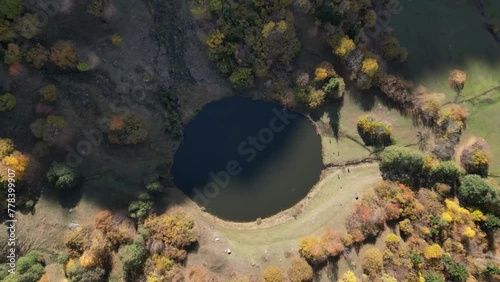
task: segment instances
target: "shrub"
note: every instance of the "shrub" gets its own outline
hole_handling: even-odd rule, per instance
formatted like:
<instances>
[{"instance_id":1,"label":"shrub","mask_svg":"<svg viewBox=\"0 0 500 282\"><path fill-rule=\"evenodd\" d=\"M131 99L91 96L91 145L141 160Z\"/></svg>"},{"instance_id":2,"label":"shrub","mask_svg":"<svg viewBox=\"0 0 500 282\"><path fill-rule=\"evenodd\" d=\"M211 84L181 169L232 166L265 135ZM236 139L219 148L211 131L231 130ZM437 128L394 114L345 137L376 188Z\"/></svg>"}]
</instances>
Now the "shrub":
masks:
<instances>
[{"instance_id":1,"label":"shrub","mask_svg":"<svg viewBox=\"0 0 500 282\"><path fill-rule=\"evenodd\" d=\"M457 104L447 104L440 109L438 115L437 124L441 130L448 134L456 132L460 132L465 128L467 119L469 114L466 108Z\"/></svg>"},{"instance_id":2,"label":"shrub","mask_svg":"<svg viewBox=\"0 0 500 282\"><path fill-rule=\"evenodd\" d=\"M15 180L21 180L23 177L27 167L30 161L29 157L25 155L18 151L14 151L11 155L4 157L0 162L0 176L4 181L8 181L9 177L8 176L8 168L12 169L16 171Z\"/></svg>"},{"instance_id":3,"label":"shrub","mask_svg":"<svg viewBox=\"0 0 500 282\"><path fill-rule=\"evenodd\" d=\"M0 112L12 110L15 107L16 103L16 99L12 94L8 93L0 95Z\"/></svg>"},{"instance_id":4,"label":"shrub","mask_svg":"<svg viewBox=\"0 0 500 282\"><path fill-rule=\"evenodd\" d=\"M148 256L147 250L143 245L134 243L134 244L122 246L118 251L118 255L123 264L123 268L128 277L130 275L132 276L141 273L144 264Z\"/></svg>"},{"instance_id":5,"label":"shrub","mask_svg":"<svg viewBox=\"0 0 500 282\"><path fill-rule=\"evenodd\" d=\"M119 35L115 34L111 37L111 41L114 46L121 46L123 43L123 38Z\"/></svg>"},{"instance_id":6,"label":"shrub","mask_svg":"<svg viewBox=\"0 0 500 282\"><path fill-rule=\"evenodd\" d=\"M117 126L122 122L118 122L118 118L115 117L110 121L118 123L109 125L114 129L108 133L108 140L113 144L136 144L145 141L148 135L148 129L142 117L135 114L127 114L119 117L123 120L123 125Z\"/></svg>"},{"instance_id":7,"label":"shrub","mask_svg":"<svg viewBox=\"0 0 500 282\"><path fill-rule=\"evenodd\" d=\"M320 264L326 261L327 257L327 251L321 243L316 237L312 236L307 236L300 239L299 244L299 254L309 262L313 264Z\"/></svg>"},{"instance_id":8,"label":"shrub","mask_svg":"<svg viewBox=\"0 0 500 282\"><path fill-rule=\"evenodd\" d=\"M462 171L456 163L452 161L446 161L440 163L436 166L432 167L430 170L430 179L432 183L442 183L447 184L455 188L459 183L462 175Z\"/></svg>"},{"instance_id":9,"label":"shrub","mask_svg":"<svg viewBox=\"0 0 500 282\"><path fill-rule=\"evenodd\" d=\"M44 260L40 253L32 250L24 256L19 258L17 261L15 274L9 274L1 281L6 282L37 282L43 276L44 272Z\"/></svg>"},{"instance_id":10,"label":"shrub","mask_svg":"<svg viewBox=\"0 0 500 282\"><path fill-rule=\"evenodd\" d=\"M339 255L343 250L344 246L341 240L341 235L337 232L333 231L330 229L326 229L322 236L320 238L320 242L323 246L327 253L329 257L335 257Z\"/></svg>"},{"instance_id":11,"label":"shrub","mask_svg":"<svg viewBox=\"0 0 500 282\"><path fill-rule=\"evenodd\" d=\"M281 268L279 268L275 266L270 266L265 269L264 272L263 279L264 277L264 282L280 282L284 281L283 275L280 269Z\"/></svg>"},{"instance_id":12,"label":"shrub","mask_svg":"<svg viewBox=\"0 0 500 282\"><path fill-rule=\"evenodd\" d=\"M66 125L66 123L63 117L55 115L50 115L47 117L46 124L48 126L50 126L58 128L64 128Z\"/></svg>"},{"instance_id":13,"label":"shrub","mask_svg":"<svg viewBox=\"0 0 500 282\"><path fill-rule=\"evenodd\" d=\"M418 181L422 171L424 160L424 155L417 151L405 147L393 146L388 146L381 154L381 160L379 166L384 178L411 184Z\"/></svg>"},{"instance_id":14,"label":"shrub","mask_svg":"<svg viewBox=\"0 0 500 282\"><path fill-rule=\"evenodd\" d=\"M369 10L368 10L365 16L365 27L369 28L375 26L377 19L377 15L375 11L371 9Z\"/></svg>"},{"instance_id":15,"label":"shrub","mask_svg":"<svg viewBox=\"0 0 500 282\"><path fill-rule=\"evenodd\" d=\"M11 139L5 138L1 139L0 140L0 160L9 155L15 151L14 143Z\"/></svg>"},{"instance_id":16,"label":"shrub","mask_svg":"<svg viewBox=\"0 0 500 282\"><path fill-rule=\"evenodd\" d=\"M71 282L84 282L99 281L103 281L104 277L105 277L106 273L104 269L100 267L93 267L85 268L77 261L70 259L66 265L66 274Z\"/></svg>"},{"instance_id":17,"label":"shrub","mask_svg":"<svg viewBox=\"0 0 500 282\"><path fill-rule=\"evenodd\" d=\"M65 41L59 40L52 46L51 51L50 58L53 63L62 69L75 68L77 65L78 60L76 51L74 45L69 41Z\"/></svg>"},{"instance_id":18,"label":"shrub","mask_svg":"<svg viewBox=\"0 0 500 282\"><path fill-rule=\"evenodd\" d=\"M346 36L341 36L340 38L332 40L334 41L334 53L340 57L343 58L347 57L355 48L355 44L353 40L352 40Z\"/></svg>"},{"instance_id":19,"label":"shrub","mask_svg":"<svg viewBox=\"0 0 500 282\"><path fill-rule=\"evenodd\" d=\"M206 43L210 48L216 48L223 43L225 36L221 31L217 29L207 38Z\"/></svg>"},{"instance_id":20,"label":"shrub","mask_svg":"<svg viewBox=\"0 0 500 282\"><path fill-rule=\"evenodd\" d=\"M75 188L78 184L79 180L79 176L76 170L62 163L54 162L47 173L47 178L50 184L54 185L58 189L62 190Z\"/></svg>"},{"instance_id":21,"label":"shrub","mask_svg":"<svg viewBox=\"0 0 500 282\"><path fill-rule=\"evenodd\" d=\"M392 143L391 137L392 127L389 123L382 121L377 120L371 116L367 115L363 115L357 119L357 130L365 145L370 146L386 146Z\"/></svg>"},{"instance_id":22,"label":"shrub","mask_svg":"<svg viewBox=\"0 0 500 282\"><path fill-rule=\"evenodd\" d=\"M79 62L77 65L77 67L78 71L83 72L89 71L91 68L89 64L85 62Z\"/></svg>"},{"instance_id":23,"label":"shrub","mask_svg":"<svg viewBox=\"0 0 500 282\"><path fill-rule=\"evenodd\" d=\"M23 9L22 0L0 0L0 14L9 19L14 19L19 16L21 15Z\"/></svg>"},{"instance_id":24,"label":"shrub","mask_svg":"<svg viewBox=\"0 0 500 282\"><path fill-rule=\"evenodd\" d=\"M253 86L254 82L254 79L252 73L252 69L248 68L238 68L229 76L229 80L234 86L239 87L249 87Z\"/></svg>"},{"instance_id":25,"label":"shrub","mask_svg":"<svg viewBox=\"0 0 500 282\"><path fill-rule=\"evenodd\" d=\"M488 145L484 139L479 139L475 141L472 141L470 145L466 146L463 150L460 156L460 161L462 165L465 169L468 174L475 174L479 175L483 177L487 177L489 168L489 165L491 161L491 156L490 149Z\"/></svg>"},{"instance_id":26,"label":"shrub","mask_svg":"<svg viewBox=\"0 0 500 282\"><path fill-rule=\"evenodd\" d=\"M339 282L357 282L357 280L355 274L351 271L346 271L338 281Z\"/></svg>"},{"instance_id":27,"label":"shrub","mask_svg":"<svg viewBox=\"0 0 500 282\"><path fill-rule=\"evenodd\" d=\"M447 265L446 270L449 277L450 277L452 281L458 281L463 282L461 281L466 281L469 275L468 276L468 271L465 265L456 262L448 256L445 256L444 259Z\"/></svg>"},{"instance_id":28,"label":"shrub","mask_svg":"<svg viewBox=\"0 0 500 282\"><path fill-rule=\"evenodd\" d=\"M484 271L486 274L491 275L500 275L500 268L493 264L494 263L488 262Z\"/></svg>"},{"instance_id":29,"label":"shrub","mask_svg":"<svg viewBox=\"0 0 500 282\"><path fill-rule=\"evenodd\" d=\"M57 98L57 89L55 85L54 84L50 84L41 88L39 92L43 97L45 101L55 101Z\"/></svg>"},{"instance_id":30,"label":"shrub","mask_svg":"<svg viewBox=\"0 0 500 282\"><path fill-rule=\"evenodd\" d=\"M36 44L28 49L26 53L26 58L27 62L32 63L35 67L39 69L43 67L48 60L50 53L48 50L39 44Z\"/></svg>"},{"instance_id":31,"label":"shrub","mask_svg":"<svg viewBox=\"0 0 500 282\"><path fill-rule=\"evenodd\" d=\"M494 215L489 213L489 214L486 215L486 219L482 225L482 228L486 230L492 230L499 229L500 227L500 218L499 218Z\"/></svg>"},{"instance_id":32,"label":"shrub","mask_svg":"<svg viewBox=\"0 0 500 282\"><path fill-rule=\"evenodd\" d=\"M21 48L20 50L19 46L13 43L9 43L7 46L7 51L5 52L4 61L5 64L12 65L12 64L20 62L22 57Z\"/></svg>"},{"instance_id":33,"label":"shrub","mask_svg":"<svg viewBox=\"0 0 500 282\"><path fill-rule=\"evenodd\" d=\"M328 3L322 7L317 11L316 16L319 20L323 22L327 22L337 26L338 25L339 25L344 17L344 13L342 9L337 9L334 4L335 3Z\"/></svg>"},{"instance_id":34,"label":"shrub","mask_svg":"<svg viewBox=\"0 0 500 282\"><path fill-rule=\"evenodd\" d=\"M15 28L18 34L23 37L27 39L30 39L37 35L39 31L40 26L40 22L37 15L35 14L30 14L28 13L23 16L19 18L16 19L15 24Z\"/></svg>"},{"instance_id":35,"label":"shrub","mask_svg":"<svg viewBox=\"0 0 500 282\"><path fill-rule=\"evenodd\" d=\"M376 277L377 276L382 272L383 268L383 257L382 252L378 249L373 247L367 250L362 260L361 265L364 272L365 273L372 277Z\"/></svg>"},{"instance_id":36,"label":"shrub","mask_svg":"<svg viewBox=\"0 0 500 282\"><path fill-rule=\"evenodd\" d=\"M421 118L425 124L429 125L433 125L437 121L439 109L442 107L445 98L444 94L440 93L434 93L430 94L422 94L417 97L415 102L415 106L418 113Z\"/></svg>"},{"instance_id":37,"label":"shrub","mask_svg":"<svg viewBox=\"0 0 500 282\"><path fill-rule=\"evenodd\" d=\"M467 78L467 77L466 73L460 70L452 70L449 75L448 79L448 83L450 87L459 93L464 87L465 82Z\"/></svg>"},{"instance_id":38,"label":"shrub","mask_svg":"<svg viewBox=\"0 0 500 282\"><path fill-rule=\"evenodd\" d=\"M62 253L58 255L57 259L56 259L58 263L64 265L68 262L69 258L68 254L64 253Z\"/></svg>"},{"instance_id":39,"label":"shrub","mask_svg":"<svg viewBox=\"0 0 500 282\"><path fill-rule=\"evenodd\" d=\"M291 260L291 262L287 272L289 281L292 282L311 282L313 279L313 269L305 260L297 258Z\"/></svg>"},{"instance_id":40,"label":"shrub","mask_svg":"<svg viewBox=\"0 0 500 282\"><path fill-rule=\"evenodd\" d=\"M148 229L151 233L149 237L150 240L158 240L162 242L170 253L169 258L173 259L177 261L181 261L185 259L187 254L184 249L191 245L197 241L197 236L194 227L194 221L182 212L176 212L171 215L153 216L149 217L144 223L144 227Z\"/></svg>"},{"instance_id":41,"label":"shrub","mask_svg":"<svg viewBox=\"0 0 500 282\"><path fill-rule=\"evenodd\" d=\"M129 204L128 211L131 218L142 220L143 219L149 214L149 212L152 208L154 203L152 201L146 200L136 200L138 201L133 201Z\"/></svg>"},{"instance_id":42,"label":"shrub","mask_svg":"<svg viewBox=\"0 0 500 282\"><path fill-rule=\"evenodd\" d=\"M367 58L363 61L362 66L362 72L369 76L367 77L372 77L379 72L379 66L377 60L372 58Z\"/></svg>"},{"instance_id":43,"label":"shrub","mask_svg":"<svg viewBox=\"0 0 500 282\"><path fill-rule=\"evenodd\" d=\"M434 272L429 272L425 274L424 279L425 282L445 282L445 280L438 274Z\"/></svg>"},{"instance_id":44,"label":"shrub","mask_svg":"<svg viewBox=\"0 0 500 282\"><path fill-rule=\"evenodd\" d=\"M210 10L213 11L218 11L222 10L223 6L223 1L221 0L210 0Z\"/></svg>"},{"instance_id":45,"label":"shrub","mask_svg":"<svg viewBox=\"0 0 500 282\"><path fill-rule=\"evenodd\" d=\"M0 42L10 42L16 38L17 38L18 35L16 33L10 21L4 19L0 19Z\"/></svg>"},{"instance_id":46,"label":"shrub","mask_svg":"<svg viewBox=\"0 0 500 282\"><path fill-rule=\"evenodd\" d=\"M487 210L492 212L495 214L499 214L500 212L499 208L500 204L500 196L498 190L489 183L477 175L468 175L463 178L462 184L459 189L459 196L461 200L465 203L469 205L476 206L480 206Z\"/></svg>"},{"instance_id":47,"label":"shrub","mask_svg":"<svg viewBox=\"0 0 500 282\"><path fill-rule=\"evenodd\" d=\"M424 248L423 252L425 259L429 260L434 259L440 259L443 255L443 251L441 247L437 244L433 244L429 246L428 246L425 248Z\"/></svg>"},{"instance_id":48,"label":"shrub","mask_svg":"<svg viewBox=\"0 0 500 282\"><path fill-rule=\"evenodd\" d=\"M91 1L87 6L87 12L91 15L95 16L96 17L102 17L103 15L104 9L108 2L108 0L91 0Z\"/></svg>"},{"instance_id":49,"label":"shrub","mask_svg":"<svg viewBox=\"0 0 500 282\"><path fill-rule=\"evenodd\" d=\"M315 109L319 107L324 104L326 94L323 90L319 89L312 89L309 94L308 100L309 100L308 106L312 109Z\"/></svg>"},{"instance_id":50,"label":"shrub","mask_svg":"<svg viewBox=\"0 0 500 282\"><path fill-rule=\"evenodd\" d=\"M339 98L343 96L345 92L345 83L342 77L334 77L329 79L327 83L322 87L325 92L329 97Z\"/></svg>"},{"instance_id":51,"label":"shrub","mask_svg":"<svg viewBox=\"0 0 500 282\"><path fill-rule=\"evenodd\" d=\"M386 36L382 41L382 47L383 55L384 59L389 60L397 60L395 59L401 58L401 48L398 39L392 36Z\"/></svg>"}]
</instances>

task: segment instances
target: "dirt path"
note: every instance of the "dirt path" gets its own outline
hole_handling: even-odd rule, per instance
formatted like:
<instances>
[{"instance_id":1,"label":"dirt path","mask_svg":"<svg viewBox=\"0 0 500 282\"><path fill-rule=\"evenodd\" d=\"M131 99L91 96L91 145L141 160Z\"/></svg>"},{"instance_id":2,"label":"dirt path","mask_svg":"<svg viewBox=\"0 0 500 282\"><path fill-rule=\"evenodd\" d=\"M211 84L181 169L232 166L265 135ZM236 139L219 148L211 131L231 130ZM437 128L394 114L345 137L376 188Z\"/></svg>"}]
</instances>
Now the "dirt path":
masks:
<instances>
[{"instance_id":1,"label":"dirt path","mask_svg":"<svg viewBox=\"0 0 500 282\"><path fill-rule=\"evenodd\" d=\"M350 167L350 172L345 168L329 168L324 171L322 179L313 189L309 195L295 206L270 218L264 219L260 225L256 223L232 223L220 220L202 211L191 201L177 192L171 193L166 199L173 204L178 204L185 208L196 220L200 233L200 248L189 256L188 265L205 265L213 271L222 274L226 274L233 270L243 272L260 271L262 264L285 265L286 258L291 254L296 255L298 251L297 246L299 238L311 234L320 233L326 228L331 228L335 230L342 230L345 218L351 208L356 196L368 191L381 179L377 164L363 164ZM230 249L233 253L229 255L223 251Z\"/></svg>"}]
</instances>

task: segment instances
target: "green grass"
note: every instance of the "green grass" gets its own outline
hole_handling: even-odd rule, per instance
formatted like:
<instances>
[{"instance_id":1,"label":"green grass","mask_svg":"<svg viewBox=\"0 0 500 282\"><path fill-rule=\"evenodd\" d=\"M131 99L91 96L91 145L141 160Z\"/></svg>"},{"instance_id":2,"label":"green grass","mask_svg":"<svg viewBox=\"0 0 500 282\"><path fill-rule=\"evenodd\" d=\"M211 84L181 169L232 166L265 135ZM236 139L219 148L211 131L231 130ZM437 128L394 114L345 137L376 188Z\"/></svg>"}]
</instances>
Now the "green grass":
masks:
<instances>
[{"instance_id":1,"label":"green grass","mask_svg":"<svg viewBox=\"0 0 500 282\"><path fill-rule=\"evenodd\" d=\"M401 0L403 10L401 14L393 16L391 24L402 46L408 47L409 55L407 63L391 70L413 80L416 85L421 84L425 86L429 92L440 92L446 94L446 101L454 101L456 93L447 86L448 73L453 69L459 69L465 71L467 75L465 86L458 100L462 101L468 99L500 85L500 46L484 26L480 14L473 1L460 0L455 2L450 0L435 2ZM492 149L493 155L493 161L490 172L494 174L500 174L500 146L498 129L500 124L495 117L500 111L499 91L497 90L475 101L476 103L464 103L470 111L470 116L463 140L473 135L485 138ZM500 2L492 0L485 0L485 12L499 16Z\"/></svg>"}]
</instances>

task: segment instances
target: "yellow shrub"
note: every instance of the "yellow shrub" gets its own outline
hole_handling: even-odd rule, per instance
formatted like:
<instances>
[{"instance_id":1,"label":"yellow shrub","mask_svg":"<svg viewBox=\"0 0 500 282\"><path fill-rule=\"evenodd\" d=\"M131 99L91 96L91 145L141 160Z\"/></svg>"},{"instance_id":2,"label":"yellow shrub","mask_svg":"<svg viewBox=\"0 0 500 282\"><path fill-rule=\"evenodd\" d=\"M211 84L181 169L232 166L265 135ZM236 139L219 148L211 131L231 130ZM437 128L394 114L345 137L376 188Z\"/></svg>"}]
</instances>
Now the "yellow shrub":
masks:
<instances>
[{"instance_id":1,"label":"yellow shrub","mask_svg":"<svg viewBox=\"0 0 500 282\"><path fill-rule=\"evenodd\" d=\"M386 244L397 244L402 241L401 237L400 237L393 233L391 233L387 235L385 241Z\"/></svg>"},{"instance_id":2,"label":"yellow shrub","mask_svg":"<svg viewBox=\"0 0 500 282\"><path fill-rule=\"evenodd\" d=\"M378 63L376 59L368 58L364 60L362 64L362 72L366 74L370 77L372 77L379 71L379 67Z\"/></svg>"},{"instance_id":3,"label":"yellow shrub","mask_svg":"<svg viewBox=\"0 0 500 282\"><path fill-rule=\"evenodd\" d=\"M351 271L347 271L342 275L341 279L338 280L338 282L357 282L357 280L355 274Z\"/></svg>"},{"instance_id":4,"label":"yellow shrub","mask_svg":"<svg viewBox=\"0 0 500 282\"><path fill-rule=\"evenodd\" d=\"M334 53L342 58L346 57L348 55L355 49L355 42L346 36L342 36L336 45L336 47L334 49Z\"/></svg>"},{"instance_id":5,"label":"yellow shrub","mask_svg":"<svg viewBox=\"0 0 500 282\"><path fill-rule=\"evenodd\" d=\"M29 157L25 155L18 151L15 151L14 153L4 158L1 162L0 167L6 167L6 169L2 169L0 173L1 178L5 181L9 180L8 173L8 169L11 169L15 171L15 175L14 179L19 180L23 178L26 169L30 161Z\"/></svg>"},{"instance_id":6,"label":"yellow shrub","mask_svg":"<svg viewBox=\"0 0 500 282\"><path fill-rule=\"evenodd\" d=\"M262 31L262 35L264 38L268 38L269 35L276 25L276 23L271 21L271 22L268 23L264 25Z\"/></svg>"},{"instance_id":7,"label":"yellow shrub","mask_svg":"<svg viewBox=\"0 0 500 282\"><path fill-rule=\"evenodd\" d=\"M484 215L480 210L477 210L473 211L471 215L472 215L472 220L475 221L483 221L484 219Z\"/></svg>"},{"instance_id":8,"label":"yellow shrub","mask_svg":"<svg viewBox=\"0 0 500 282\"><path fill-rule=\"evenodd\" d=\"M112 39L112 44L116 46L121 46L123 43L123 38L120 36L115 34L115 35L112 36L111 41Z\"/></svg>"},{"instance_id":9,"label":"yellow shrub","mask_svg":"<svg viewBox=\"0 0 500 282\"><path fill-rule=\"evenodd\" d=\"M443 251L441 247L437 244L434 244L424 248L423 253L424 253L424 257L429 260L432 259L439 259L442 257L443 253Z\"/></svg>"},{"instance_id":10,"label":"yellow shrub","mask_svg":"<svg viewBox=\"0 0 500 282\"><path fill-rule=\"evenodd\" d=\"M443 212L441 218L444 221L448 223L452 222L453 220L453 219L450 213L448 212Z\"/></svg>"},{"instance_id":11,"label":"yellow shrub","mask_svg":"<svg viewBox=\"0 0 500 282\"><path fill-rule=\"evenodd\" d=\"M315 80L317 81L321 81L327 78L328 77L328 73L326 69L319 67L315 69Z\"/></svg>"},{"instance_id":12,"label":"yellow shrub","mask_svg":"<svg viewBox=\"0 0 500 282\"><path fill-rule=\"evenodd\" d=\"M473 238L476 234L476 233L472 228L468 226L463 233L463 237L464 236L468 238Z\"/></svg>"},{"instance_id":13,"label":"yellow shrub","mask_svg":"<svg viewBox=\"0 0 500 282\"><path fill-rule=\"evenodd\" d=\"M280 268L279 268L275 266L270 266L264 270L264 282L280 282L284 281L282 272L281 272Z\"/></svg>"},{"instance_id":14,"label":"yellow shrub","mask_svg":"<svg viewBox=\"0 0 500 282\"><path fill-rule=\"evenodd\" d=\"M215 48L221 44L222 44L225 37L225 35L221 32L219 30L215 30L208 38L206 41L207 45L211 48Z\"/></svg>"}]
</instances>

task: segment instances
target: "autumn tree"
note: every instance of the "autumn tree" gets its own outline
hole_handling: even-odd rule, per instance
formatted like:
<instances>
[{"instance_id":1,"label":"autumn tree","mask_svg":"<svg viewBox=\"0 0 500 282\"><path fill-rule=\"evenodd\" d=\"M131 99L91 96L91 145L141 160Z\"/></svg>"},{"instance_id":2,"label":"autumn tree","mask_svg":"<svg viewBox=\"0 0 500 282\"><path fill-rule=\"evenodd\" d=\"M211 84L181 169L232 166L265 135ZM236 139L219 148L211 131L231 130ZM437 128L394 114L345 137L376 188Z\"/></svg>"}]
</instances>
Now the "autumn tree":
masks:
<instances>
[{"instance_id":1,"label":"autumn tree","mask_svg":"<svg viewBox=\"0 0 500 282\"><path fill-rule=\"evenodd\" d=\"M0 0L0 15L9 19L14 19L19 16L21 15L23 9L22 0Z\"/></svg>"},{"instance_id":2,"label":"autumn tree","mask_svg":"<svg viewBox=\"0 0 500 282\"><path fill-rule=\"evenodd\" d=\"M14 108L16 104L16 100L15 96L9 93L5 93L5 94L0 95L0 112L12 110Z\"/></svg>"},{"instance_id":3,"label":"autumn tree","mask_svg":"<svg viewBox=\"0 0 500 282\"><path fill-rule=\"evenodd\" d=\"M52 47L51 50L50 58L53 63L62 69L75 68L78 62L77 53L73 44L69 41L58 40Z\"/></svg>"},{"instance_id":4,"label":"autumn tree","mask_svg":"<svg viewBox=\"0 0 500 282\"><path fill-rule=\"evenodd\" d=\"M440 109L438 114L438 118L436 123L441 130L446 134L457 132L461 132L466 127L466 123L469 113L466 107L456 104L447 104Z\"/></svg>"},{"instance_id":5,"label":"autumn tree","mask_svg":"<svg viewBox=\"0 0 500 282\"><path fill-rule=\"evenodd\" d=\"M335 54L341 58L346 58L355 48L355 44L353 40L346 36L340 35L335 35L330 41L330 45L332 46L334 54Z\"/></svg>"},{"instance_id":6,"label":"autumn tree","mask_svg":"<svg viewBox=\"0 0 500 282\"><path fill-rule=\"evenodd\" d=\"M15 170L15 175L14 180L21 180L24 175L30 160L28 156L23 154L18 151L14 151L13 153L3 158L0 162L0 169L1 167L0 173L1 179L7 182L9 178L8 173L8 169Z\"/></svg>"},{"instance_id":7,"label":"autumn tree","mask_svg":"<svg viewBox=\"0 0 500 282\"><path fill-rule=\"evenodd\" d=\"M365 273L372 277L376 277L377 276L382 272L383 268L383 257L382 252L378 249L374 247L373 247L369 249L365 252L365 253L361 263L362 268Z\"/></svg>"},{"instance_id":8,"label":"autumn tree","mask_svg":"<svg viewBox=\"0 0 500 282\"><path fill-rule=\"evenodd\" d=\"M362 72L366 74L370 78L375 76L379 71L379 65L376 59L372 58L367 58L363 61L362 65L362 69L361 67Z\"/></svg>"},{"instance_id":9,"label":"autumn tree","mask_svg":"<svg viewBox=\"0 0 500 282\"><path fill-rule=\"evenodd\" d=\"M39 31L40 26L40 22L37 15L35 14L31 14L27 13L21 17L17 18L15 22L15 29L19 35L27 39L30 39L37 35Z\"/></svg>"},{"instance_id":10,"label":"autumn tree","mask_svg":"<svg viewBox=\"0 0 500 282\"><path fill-rule=\"evenodd\" d=\"M491 154L490 149L486 141L482 139L473 138L469 143L462 151L460 157L460 163L465 169L468 174L475 174L479 175L483 177L487 177L488 173L489 165L491 161Z\"/></svg>"},{"instance_id":11,"label":"autumn tree","mask_svg":"<svg viewBox=\"0 0 500 282\"><path fill-rule=\"evenodd\" d=\"M337 282L357 282L357 279L355 275L352 271L346 271L342 276Z\"/></svg>"},{"instance_id":12,"label":"autumn tree","mask_svg":"<svg viewBox=\"0 0 500 282\"><path fill-rule=\"evenodd\" d=\"M369 115L364 115L359 117L357 121L357 130L364 143L368 146L386 146L391 144L392 142L391 138L392 128L391 124L383 121L377 120L373 117Z\"/></svg>"},{"instance_id":13,"label":"autumn tree","mask_svg":"<svg viewBox=\"0 0 500 282\"><path fill-rule=\"evenodd\" d=\"M26 60L30 63L32 63L35 67L39 69L41 68L48 62L50 53L46 48L39 44L36 44L28 49L25 56L26 56Z\"/></svg>"},{"instance_id":14,"label":"autumn tree","mask_svg":"<svg viewBox=\"0 0 500 282\"><path fill-rule=\"evenodd\" d=\"M290 263L290 265L287 272L288 278L291 282L311 282L313 279L313 270L311 266L304 260L299 258L294 258Z\"/></svg>"},{"instance_id":15,"label":"autumn tree","mask_svg":"<svg viewBox=\"0 0 500 282\"><path fill-rule=\"evenodd\" d=\"M18 36L11 22L7 20L3 19L0 19L0 42L10 42L16 38Z\"/></svg>"},{"instance_id":16,"label":"autumn tree","mask_svg":"<svg viewBox=\"0 0 500 282\"><path fill-rule=\"evenodd\" d=\"M41 88L39 92L42 97L43 97L45 101L55 101L57 98L57 91L58 93L56 86L53 84L49 84Z\"/></svg>"},{"instance_id":17,"label":"autumn tree","mask_svg":"<svg viewBox=\"0 0 500 282\"><path fill-rule=\"evenodd\" d=\"M384 59L392 61L394 60L398 60L401 62L405 61L408 54L406 49L401 47L399 42L397 38L393 36L385 36L382 41L381 43L381 47L383 54Z\"/></svg>"},{"instance_id":18,"label":"autumn tree","mask_svg":"<svg viewBox=\"0 0 500 282\"><path fill-rule=\"evenodd\" d=\"M425 93L420 94L415 100L415 106L416 110L423 122L427 125L433 125L437 120L439 111L443 104L445 96L441 93L433 93L429 94Z\"/></svg>"},{"instance_id":19,"label":"autumn tree","mask_svg":"<svg viewBox=\"0 0 500 282\"><path fill-rule=\"evenodd\" d=\"M452 70L449 75L448 79L448 83L450 87L458 93L459 93L463 90L465 82L467 78L467 76L465 72L460 70Z\"/></svg>"},{"instance_id":20,"label":"autumn tree","mask_svg":"<svg viewBox=\"0 0 500 282\"><path fill-rule=\"evenodd\" d=\"M308 261L313 264L320 264L326 261L327 257L327 251L324 246L317 237L311 236L307 236L300 239L299 244L299 251L300 255Z\"/></svg>"},{"instance_id":21,"label":"autumn tree","mask_svg":"<svg viewBox=\"0 0 500 282\"><path fill-rule=\"evenodd\" d=\"M9 43L7 46L7 51L5 52L4 61L5 64L12 65L12 64L20 62L22 57L22 53L21 50L18 45L17 45L13 43Z\"/></svg>"},{"instance_id":22,"label":"autumn tree","mask_svg":"<svg viewBox=\"0 0 500 282\"><path fill-rule=\"evenodd\" d=\"M282 272L280 268L275 266L270 266L270 267L265 268L263 276L264 282L283 282L284 280L284 278Z\"/></svg>"},{"instance_id":23,"label":"autumn tree","mask_svg":"<svg viewBox=\"0 0 500 282\"><path fill-rule=\"evenodd\" d=\"M197 236L194 227L194 221L184 213L179 211L171 215L152 216L152 217L147 218L143 226L151 231L151 235L148 240L160 240L165 246L166 250L172 254L169 257L175 260L180 261L184 260L187 255L186 248L197 241Z\"/></svg>"}]
</instances>

